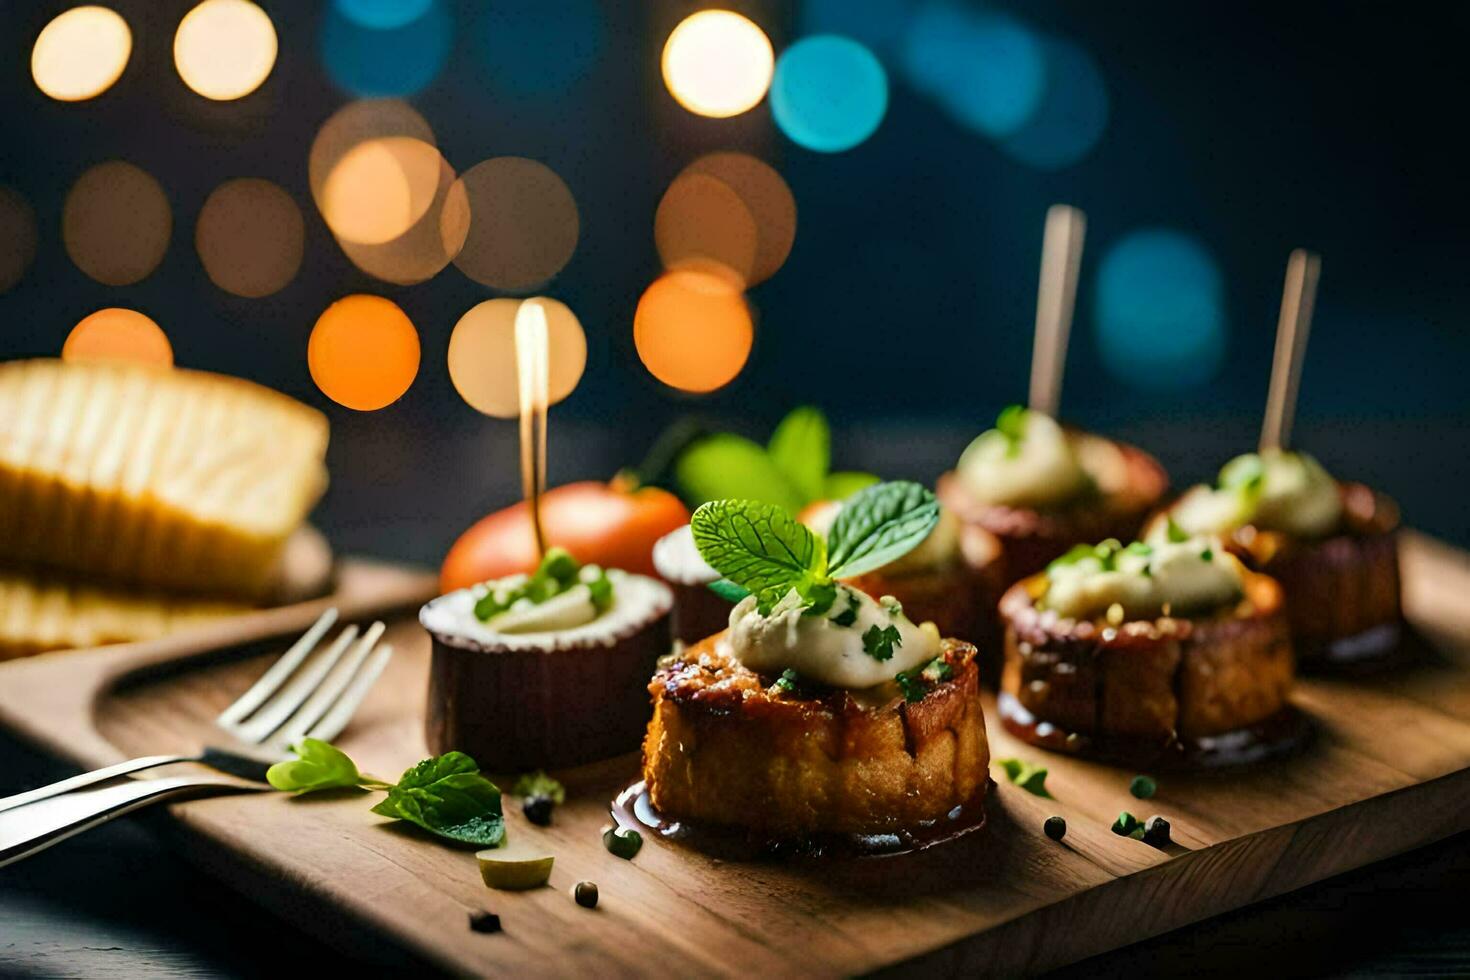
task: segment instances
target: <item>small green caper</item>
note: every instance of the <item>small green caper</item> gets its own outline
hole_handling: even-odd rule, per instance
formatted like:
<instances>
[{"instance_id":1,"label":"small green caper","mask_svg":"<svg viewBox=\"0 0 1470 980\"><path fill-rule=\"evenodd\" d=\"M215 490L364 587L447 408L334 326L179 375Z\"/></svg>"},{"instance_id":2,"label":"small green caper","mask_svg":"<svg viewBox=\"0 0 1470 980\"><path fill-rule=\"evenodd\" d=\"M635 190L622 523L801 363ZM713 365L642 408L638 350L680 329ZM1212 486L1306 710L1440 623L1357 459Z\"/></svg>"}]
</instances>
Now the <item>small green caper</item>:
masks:
<instances>
[{"instance_id":1,"label":"small green caper","mask_svg":"<svg viewBox=\"0 0 1470 980\"><path fill-rule=\"evenodd\" d=\"M614 855L630 861L639 851L643 842L642 834L635 830L613 827L608 827L603 834L603 842L606 849Z\"/></svg>"}]
</instances>

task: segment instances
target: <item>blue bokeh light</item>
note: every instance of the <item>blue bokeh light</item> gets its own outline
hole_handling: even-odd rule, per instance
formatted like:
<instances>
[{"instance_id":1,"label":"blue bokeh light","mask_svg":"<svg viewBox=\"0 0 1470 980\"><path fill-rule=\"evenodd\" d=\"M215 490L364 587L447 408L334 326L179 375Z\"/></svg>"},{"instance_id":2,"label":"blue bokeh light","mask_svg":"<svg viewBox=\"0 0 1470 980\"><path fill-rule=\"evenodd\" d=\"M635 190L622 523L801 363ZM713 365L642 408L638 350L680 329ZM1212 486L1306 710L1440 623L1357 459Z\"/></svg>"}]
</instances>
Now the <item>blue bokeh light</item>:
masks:
<instances>
[{"instance_id":1,"label":"blue bokeh light","mask_svg":"<svg viewBox=\"0 0 1470 980\"><path fill-rule=\"evenodd\" d=\"M1109 116L1109 97L1101 72L1089 52L1069 42L1050 39L1045 42L1046 80L1044 93L1032 117L1020 128L1002 141L1002 147L1013 157L1039 170L1054 172L1075 164L1088 155L1097 144L1106 128Z\"/></svg>"},{"instance_id":2,"label":"blue bokeh light","mask_svg":"<svg viewBox=\"0 0 1470 980\"><path fill-rule=\"evenodd\" d=\"M602 52L606 30L604 15L598 0L497 0L485 6L478 30L484 41L486 63L496 88L507 93L536 96L562 94L588 73Z\"/></svg>"},{"instance_id":3,"label":"blue bokeh light","mask_svg":"<svg viewBox=\"0 0 1470 980\"><path fill-rule=\"evenodd\" d=\"M867 47L852 39L835 35L821 35L802 39L785 50L778 60L770 91L771 108L776 123L792 141L810 150L832 153L847 150L866 140L877 129L887 109L889 84L881 63Z\"/></svg>"},{"instance_id":4,"label":"blue bokeh light","mask_svg":"<svg viewBox=\"0 0 1470 980\"><path fill-rule=\"evenodd\" d=\"M1215 260L1196 238L1171 229L1148 229L1130 233L1108 248L1099 267L1094 309L1096 337L1104 367L1115 379L1134 388L1179 389L1206 382L1216 375L1223 360L1226 336L1223 277Z\"/></svg>"},{"instance_id":5,"label":"blue bokeh light","mask_svg":"<svg viewBox=\"0 0 1470 980\"><path fill-rule=\"evenodd\" d=\"M885 55L896 52L901 45L913 13L913 0L804 0L800 22L802 35L837 34L856 39L876 52Z\"/></svg>"},{"instance_id":6,"label":"blue bokeh light","mask_svg":"<svg viewBox=\"0 0 1470 980\"><path fill-rule=\"evenodd\" d=\"M402 27L422 17L435 0L333 0L333 6L343 17L362 27L377 30L389 30Z\"/></svg>"},{"instance_id":7,"label":"blue bokeh light","mask_svg":"<svg viewBox=\"0 0 1470 980\"><path fill-rule=\"evenodd\" d=\"M453 30L452 18L444 0L431 0L425 11L418 19L393 29L368 28L344 16L334 4L324 19L321 37L322 57L329 75L335 83L348 92L359 97L399 97L417 94L432 83L442 69L450 49Z\"/></svg>"},{"instance_id":8,"label":"blue bokeh light","mask_svg":"<svg viewBox=\"0 0 1470 980\"><path fill-rule=\"evenodd\" d=\"M903 69L915 87L935 98L956 121L991 138L1003 138L1020 130L1036 112L1044 93L1046 64L1042 43L1032 31L1015 18L996 12L975 10L950 0L931 0L919 10L905 38L902 53Z\"/></svg>"}]
</instances>

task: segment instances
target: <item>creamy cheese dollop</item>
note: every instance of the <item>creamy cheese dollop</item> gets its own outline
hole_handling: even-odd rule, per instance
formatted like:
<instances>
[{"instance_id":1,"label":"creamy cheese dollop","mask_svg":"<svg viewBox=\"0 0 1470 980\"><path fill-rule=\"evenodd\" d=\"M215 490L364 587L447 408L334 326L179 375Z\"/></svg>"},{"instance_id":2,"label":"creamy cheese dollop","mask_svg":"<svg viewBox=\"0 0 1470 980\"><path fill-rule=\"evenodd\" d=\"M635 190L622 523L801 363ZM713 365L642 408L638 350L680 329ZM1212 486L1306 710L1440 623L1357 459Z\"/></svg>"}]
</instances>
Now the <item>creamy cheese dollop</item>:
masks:
<instances>
[{"instance_id":1,"label":"creamy cheese dollop","mask_svg":"<svg viewBox=\"0 0 1470 980\"><path fill-rule=\"evenodd\" d=\"M914 624L890 596L877 600L855 589L838 584L836 597L829 609L815 616L793 589L765 615L760 614L755 596L744 598L731 612L727 639L732 657L758 674L777 675L793 669L802 680L847 689L863 689L891 681L899 673L923 665L940 654L940 635L933 623Z\"/></svg>"},{"instance_id":2,"label":"creamy cheese dollop","mask_svg":"<svg viewBox=\"0 0 1470 980\"><path fill-rule=\"evenodd\" d=\"M654 545L652 552L652 560L659 575L667 581L685 585L706 585L719 579L721 575L703 559L694 541L692 528L688 523L660 538Z\"/></svg>"},{"instance_id":3,"label":"creamy cheese dollop","mask_svg":"<svg viewBox=\"0 0 1470 980\"><path fill-rule=\"evenodd\" d=\"M1104 616L1126 620L1149 619L1162 615L1186 616L1209 612L1239 600L1243 593L1242 571L1238 561L1224 550L1217 538L1197 535L1182 541L1138 542L1125 547L1112 540L1094 547L1079 546L1047 569L1047 587L1037 606L1069 619L1090 619Z\"/></svg>"},{"instance_id":4,"label":"creamy cheese dollop","mask_svg":"<svg viewBox=\"0 0 1470 980\"><path fill-rule=\"evenodd\" d=\"M1018 421L1011 423L1019 427L1019 433L1008 434L998 428L982 433L964 451L957 466L957 475L963 487L976 499L986 504L1039 508L1064 504L1086 492L1093 485L1068 434L1055 420L1040 412L1023 409Z\"/></svg>"},{"instance_id":5,"label":"creamy cheese dollop","mask_svg":"<svg viewBox=\"0 0 1470 980\"><path fill-rule=\"evenodd\" d=\"M1259 454L1247 453L1232 460L1222 468L1217 487L1197 486L1184 494L1171 512L1177 525L1188 533L1226 534L1248 523L1259 528L1309 538L1328 536L1339 527L1342 517L1341 497L1335 479L1311 456L1297 452L1270 450Z\"/></svg>"},{"instance_id":6,"label":"creamy cheese dollop","mask_svg":"<svg viewBox=\"0 0 1470 980\"><path fill-rule=\"evenodd\" d=\"M929 534L910 551L875 571L890 576L900 576L944 568L959 560L961 553L961 525L957 517L941 504L939 520ZM810 507L801 514L802 520L811 530L825 537L829 535L833 524L842 507L841 501L827 501Z\"/></svg>"}]
</instances>

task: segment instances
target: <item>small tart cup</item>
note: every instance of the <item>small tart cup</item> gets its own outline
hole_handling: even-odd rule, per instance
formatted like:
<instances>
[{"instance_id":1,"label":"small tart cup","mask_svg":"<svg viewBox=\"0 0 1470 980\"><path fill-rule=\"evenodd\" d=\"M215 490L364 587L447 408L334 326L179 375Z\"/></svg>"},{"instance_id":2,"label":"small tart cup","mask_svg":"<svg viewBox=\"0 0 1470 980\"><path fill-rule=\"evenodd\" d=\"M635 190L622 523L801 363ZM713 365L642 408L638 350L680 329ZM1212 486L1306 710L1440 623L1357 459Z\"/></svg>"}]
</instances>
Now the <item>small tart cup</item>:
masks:
<instances>
[{"instance_id":1,"label":"small tart cup","mask_svg":"<svg viewBox=\"0 0 1470 980\"><path fill-rule=\"evenodd\" d=\"M652 806L663 818L711 826L734 827L779 836L900 833L942 820L958 807L980 807L987 789L989 755L973 645L954 639L943 640L942 655L954 670L952 679L934 686L920 702L908 703L892 684L865 693L820 687L783 694L771 682L731 659L721 647L722 633L688 649L679 661L660 669L649 686L655 707L644 744L643 776Z\"/></svg>"},{"instance_id":2,"label":"small tart cup","mask_svg":"<svg viewBox=\"0 0 1470 980\"><path fill-rule=\"evenodd\" d=\"M1266 575L1246 571L1243 601L1208 617L1128 621L1116 627L1096 622L1065 619L1035 606L1047 583L1041 575L1014 584L1001 600L1000 613L1006 623L1005 660L999 705L1003 725L1020 739L1045 748L1136 765L1208 766L1252 761L1296 747L1305 735L1303 719L1289 704L1295 665L1280 585Z\"/></svg>"},{"instance_id":3,"label":"small tart cup","mask_svg":"<svg viewBox=\"0 0 1470 980\"><path fill-rule=\"evenodd\" d=\"M712 591L708 586L720 576L702 560L694 549L688 526L686 525L667 534L655 544L652 555L655 569L672 590L671 632L673 639L689 645L727 628L733 604Z\"/></svg>"},{"instance_id":4,"label":"small tart cup","mask_svg":"<svg viewBox=\"0 0 1470 980\"><path fill-rule=\"evenodd\" d=\"M1388 497L1358 483L1340 483L1344 519L1338 533L1324 538L1305 539L1248 526L1235 531L1226 545L1250 567L1278 579L1282 587L1298 660L1304 667L1336 668L1365 667L1389 663L1398 651L1402 632L1401 587L1397 541L1400 519L1398 506Z\"/></svg>"},{"instance_id":5,"label":"small tart cup","mask_svg":"<svg viewBox=\"0 0 1470 980\"><path fill-rule=\"evenodd\" d=\"M967 491L955 471L945 472L936 483L937 497L965 523L983 528L1000 540L1005 584L1042 572L1050 562L1078 543L1092 543L1110 538L1131 542L1139 533L1150 513L1157 507L1168 487L1167 473L1153 456L1129 444L1113 443L1122 455L1126 477L1120 490L1108 494L1086 498L1064 507L1045 510L989 504L977 500Z\"/></svg>"},{"instance_id":6,"label":"small tart cup","mask_svg":"<svg viewBox=\"0 0 1470 980\"><path fill-rule=\"evenodd\" d=\"M672 597L664 583L630 574L652 597L647 614L605 635L562 639L560 634L506 636L503 642L430 628L426 621L431 607L450 598L444 595L425 606L420 616L433 640L425 734L429 747L436 755L456 749L470 755L487 771L508 771L575 766L636 750L648 719L647 677L670 647L669 615Z\"/></svg>"}]
</instances>

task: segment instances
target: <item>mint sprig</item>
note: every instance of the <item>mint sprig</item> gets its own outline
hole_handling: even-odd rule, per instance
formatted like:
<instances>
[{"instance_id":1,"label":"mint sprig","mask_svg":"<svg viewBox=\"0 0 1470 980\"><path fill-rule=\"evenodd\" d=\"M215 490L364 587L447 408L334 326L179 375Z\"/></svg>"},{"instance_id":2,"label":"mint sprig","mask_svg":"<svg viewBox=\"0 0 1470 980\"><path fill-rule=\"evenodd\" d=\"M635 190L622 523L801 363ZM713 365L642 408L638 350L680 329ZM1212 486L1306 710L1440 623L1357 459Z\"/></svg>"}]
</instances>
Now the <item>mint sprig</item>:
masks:
<instances>
[{"instance_id":1,"label":"mint sprig","mask_svg":"<svg viewBox=\"0 0 1470 980\"><path fill-rule=\"evenodd\" d=\"M829 560L833 577L847 578L863 574L887 564L918 546L932 531L938 522L940 514L938 501L932 493L917 483L906 481L893 481L872 486L858 492L846 502L834 520L828 540Z\"/></svg>"}]
</instances>

